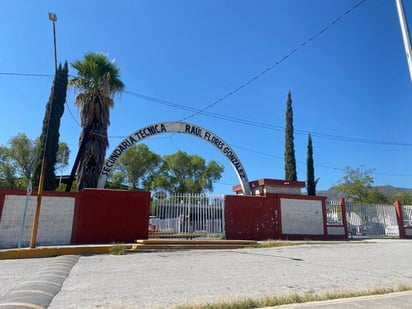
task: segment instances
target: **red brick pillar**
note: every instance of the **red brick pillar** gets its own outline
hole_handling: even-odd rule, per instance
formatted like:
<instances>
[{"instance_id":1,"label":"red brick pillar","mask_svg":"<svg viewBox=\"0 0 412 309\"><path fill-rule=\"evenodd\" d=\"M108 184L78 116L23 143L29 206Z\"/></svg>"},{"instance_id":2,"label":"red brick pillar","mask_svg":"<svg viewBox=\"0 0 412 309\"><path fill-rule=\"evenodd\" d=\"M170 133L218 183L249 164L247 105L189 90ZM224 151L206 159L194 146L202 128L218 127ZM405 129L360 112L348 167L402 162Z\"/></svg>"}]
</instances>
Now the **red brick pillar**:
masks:
<instances>
[{"instance_id":1,"label":"red brick pillar","mask_svg":"<svg viewBox=\"0 0 412 309\"><path fill-rule=\"evenodd\" d=\"M399 230L399 237L402 238L406 238L406 234L405 229L403 222L403 215L402 206L400 202L401 201L396 200L395 203L395 208L396 214Z\"/></svg>"},{"instance_id":2,"label":"red brick pillar","mask_svg":"<svg viewBox=\"0 0 412 309\"><path fill-rule=\"evenodd\" d=\"M342 223L344 228L345 238L348 238L348 225L346 213L346 207L345 200L344 198L340 198L339 201L341 206L342 214Z\"/></svg>"}]
</instances>

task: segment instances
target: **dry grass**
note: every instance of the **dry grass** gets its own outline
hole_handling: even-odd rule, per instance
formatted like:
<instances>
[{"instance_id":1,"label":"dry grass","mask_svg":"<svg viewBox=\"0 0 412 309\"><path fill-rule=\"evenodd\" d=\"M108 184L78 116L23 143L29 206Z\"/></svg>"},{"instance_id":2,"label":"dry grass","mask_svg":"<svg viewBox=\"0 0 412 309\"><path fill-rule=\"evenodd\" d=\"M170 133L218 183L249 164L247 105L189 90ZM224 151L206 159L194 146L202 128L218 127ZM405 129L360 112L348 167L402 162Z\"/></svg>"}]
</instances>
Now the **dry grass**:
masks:
<instances>
[{"instance_id":1,"label":"dry grass","mask_svg":"<svg viewBox=\"0 0 412 309\"><path fill-rule=\"evenodd\" d=\"M267 240L265 241L256 243L256 244L251 247L258 248L264 248L277 247L290 246L294 246L302 244L297 242L296 243L288 241L280 240Z\"/></svg>"},{"instance_id":2,"label":"dry grass","mask_svg":"<svg viewBox=\"0 0 412 309\"><path fill-rule=\"evenodd\" d=\"M330 292L324 295L319 295L307 293L303 294L293 294L286 296L274 296L261 299L256 299L246 298L235 301L214 303L190 305L177 306L176 309L244 309L261 308L271 306L277 306L290 304L303 303L317 301L322 301L365 296L378 295L396 292L410 291L412 290L412 286L400 285L393 288L376 288L364 291L351 291L334 293Z\"/></svg>"}]
</instances>

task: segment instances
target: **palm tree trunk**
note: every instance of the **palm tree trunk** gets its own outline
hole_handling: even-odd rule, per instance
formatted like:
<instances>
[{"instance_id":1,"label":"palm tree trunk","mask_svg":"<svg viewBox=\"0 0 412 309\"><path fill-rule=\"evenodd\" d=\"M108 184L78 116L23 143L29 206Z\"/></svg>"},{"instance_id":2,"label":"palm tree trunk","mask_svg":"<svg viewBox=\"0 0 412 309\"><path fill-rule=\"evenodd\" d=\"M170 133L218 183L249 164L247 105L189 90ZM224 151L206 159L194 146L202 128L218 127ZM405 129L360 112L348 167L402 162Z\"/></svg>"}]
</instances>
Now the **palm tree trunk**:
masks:
<instances>
[{"instance_id":1,"label":"palm tree trunk","mask_svg":"<svg viewBox=\"0 0 412 309\"><path fill-rule=\"evenodd\" d=\"M109 108L101 101L99 97L94 97L92 104L99 108L99 113L92 115L87 115L93 117L93 121L82 131L80 138L80 144L87 131L91 132L85 146L85 148L80 160L77 179L77 191L80 191L85 188L97 188L98 179L104 163L106 149L108 146L107 130L109 122Z\"/></svg>"}]
</instances>

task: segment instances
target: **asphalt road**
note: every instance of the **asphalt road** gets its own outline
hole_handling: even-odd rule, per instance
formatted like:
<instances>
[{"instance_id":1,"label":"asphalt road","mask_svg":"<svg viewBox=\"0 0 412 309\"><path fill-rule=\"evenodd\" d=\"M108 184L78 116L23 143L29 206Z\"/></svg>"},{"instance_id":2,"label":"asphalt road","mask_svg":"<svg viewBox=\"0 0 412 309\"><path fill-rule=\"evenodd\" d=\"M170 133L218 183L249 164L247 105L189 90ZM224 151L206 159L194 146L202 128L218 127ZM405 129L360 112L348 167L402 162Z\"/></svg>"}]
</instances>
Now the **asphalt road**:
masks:
<instances>
[{"instance_id":1,"label":"asphalt road","mask_svg":"<svg viewBox=\"0 0 412 309\"><path fill-rule=\"evenodd\" d=\"M82 256L78 258L71 256L52 258L17 260L0 260L0 308L7 308L4 304L17 295L24 294L26 282L43 281L38 276L49 275L50 282L56 263L68 266L73 263L70 272L55 272L56 278L67 277L50 300L48 308L171 308L183 304L201 304L234 300L247 297L260 298L267 296L280 296L295 293L308 293L323 294L329 292L358 291L381 287L386 288L396 287L402 284L412 286L412 269L411 264L412 240L385 240L338 242L334 244L313 244L287 247L260 249L221 250L137 253L123 256L105 255ZM31 285L28 293L36 291L36 286Z\"/></svg>"}]
</instances>

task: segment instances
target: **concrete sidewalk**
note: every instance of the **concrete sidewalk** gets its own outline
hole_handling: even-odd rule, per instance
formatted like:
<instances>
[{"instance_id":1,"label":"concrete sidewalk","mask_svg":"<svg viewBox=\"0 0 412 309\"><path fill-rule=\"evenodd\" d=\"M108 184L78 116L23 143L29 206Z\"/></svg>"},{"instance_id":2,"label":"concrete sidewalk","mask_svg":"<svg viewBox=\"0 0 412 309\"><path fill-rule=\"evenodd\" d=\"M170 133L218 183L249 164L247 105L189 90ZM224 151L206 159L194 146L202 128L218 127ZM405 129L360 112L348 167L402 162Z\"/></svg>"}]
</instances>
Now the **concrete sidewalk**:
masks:
<instances>
[{"instance_id":1,"label":"concrete sidewalk","mask_svg":"<svg viewBox=\"0 0 412 309\"><path fill-rule=\"evenodd\" d=\"M387 294L352 298L340 299L332 300L330 301L314 302L299 304L286 305L273 307L265 307L264 309L278 308L285 309L294 309L298 308L313 309L323 308L334 309L349 309L356 308L371 309L369 308L378 309L404 309L412 307L412 291L405 292L400 292Z\"/></svg>"}]
</instances>

